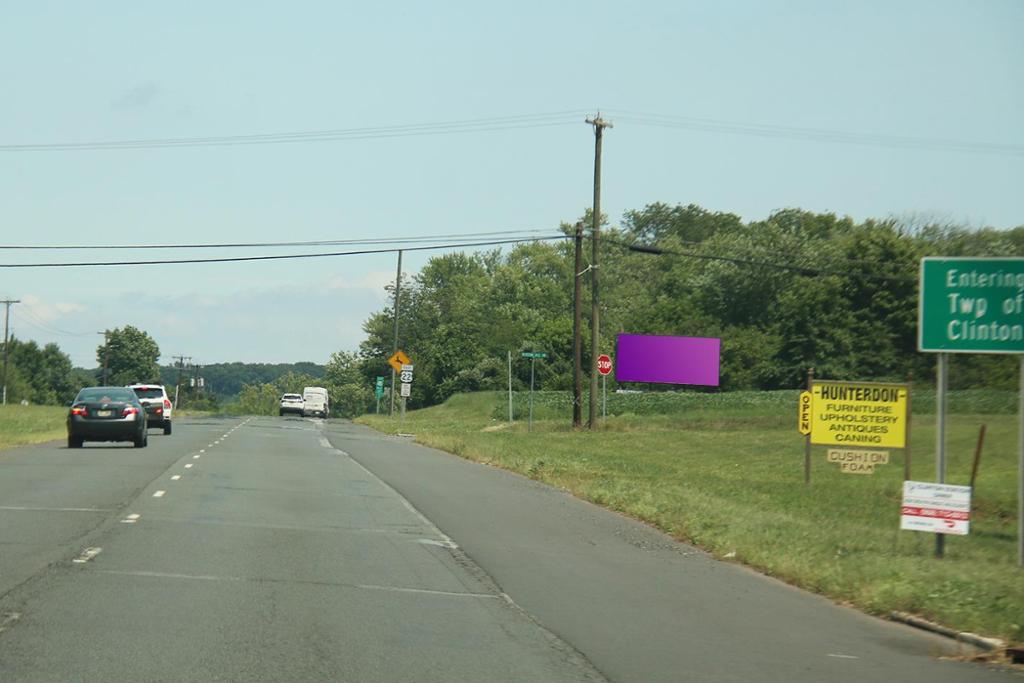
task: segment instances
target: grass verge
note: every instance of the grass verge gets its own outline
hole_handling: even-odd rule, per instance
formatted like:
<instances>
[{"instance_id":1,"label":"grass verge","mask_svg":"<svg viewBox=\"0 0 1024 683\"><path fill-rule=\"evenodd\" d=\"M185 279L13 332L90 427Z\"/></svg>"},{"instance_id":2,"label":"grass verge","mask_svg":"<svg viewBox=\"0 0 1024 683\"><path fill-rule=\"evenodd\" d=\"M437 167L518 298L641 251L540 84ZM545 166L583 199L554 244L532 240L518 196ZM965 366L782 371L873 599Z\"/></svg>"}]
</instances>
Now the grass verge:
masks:
<instances>
[{"instance_id":1,"label":"grass verge","mask_svg":"<svg viewBox=\"0 0 1024 683\"><path fill-rule=\"evenodd\" d=\"M0 407L0 450L12 447L66 438L66 420L68 409L62 406L34 406L8 405Z\"/></svg>"},{"instance_id":2,"label":"grass verge","mask_svg":"<svg viewBox=\"0 0 1024 683\"><path fill-rule=\"evenodd\" d=\"M610 416L597 431L572 431L567 412L555 399L536 404L532 431L521 420L511 425L495 417L507 414L507 398L499 394L457 395L441 406L408 412L405 421L372 415L357 420L385 432L414 432L417 441L470 459L509 469L565 489L574 495L645 521L676 537L801 587L880 616L900 609L956 628L1019 642L1024 621L1024 572L1016 566L1016 415L1005 412L953 414L947 429L948 483L967 484L979 425L987 424L985 447L976 489L969 537L947 537L945 559L933 559L934 535L898 530L904 453L892 450L891 461L870 476L843 474L825 460L825 447L814 447L812 484L803 484L803 438L796 433L796 395L756 401L746 394L716 394L674 412ZM934 419L918 413L912 420L913 478L927 482L934 479Z\"/></svg>"}]
</instances>

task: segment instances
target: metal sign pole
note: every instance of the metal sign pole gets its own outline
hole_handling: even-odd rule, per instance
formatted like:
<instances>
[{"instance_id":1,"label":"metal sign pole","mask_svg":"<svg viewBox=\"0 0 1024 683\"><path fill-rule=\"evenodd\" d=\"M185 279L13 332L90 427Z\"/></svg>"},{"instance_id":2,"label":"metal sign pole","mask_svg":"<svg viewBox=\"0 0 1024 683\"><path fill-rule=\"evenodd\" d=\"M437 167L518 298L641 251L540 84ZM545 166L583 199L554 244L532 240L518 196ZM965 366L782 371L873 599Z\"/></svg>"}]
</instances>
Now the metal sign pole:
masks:
<instances>
[{"instance_id":1,"label":"metal sign pole","mask_svg":"<svg viewBox=\"0 0 1024 683\"><path fill-rule=\"evenodd\" d=\"M602 419L606 420L607 414L607 384L606 386L607 375L602 375Z\"/></svg>"},{"instance_id":2,"label":"metal sign pole","mask_svg":"<svg viewBox=\"0 0 1024 683\"><path fill-rule=\"evenodd\" d=\"M1020 355L1019 417L1019 470L1018 493L1018 567L1024 567L1024 355Z\"/></svg>"},{"instance_id":3,"label":"metal sign pole","mask_svg":"<svg viewBox=\"0 0 1024 683\"><path fill-rule=\"evenodd\" d=\"M512 355L510 349L508 352L508 394L509 416L509 420L510 424L514 421L513 406L512 377Z\"/></svg>"},{"instance_id":4,"label":"metal sign pole","mask_svg":"<svg viewBox=\"0 0 1024 683\"><path fill-rule=\"evenodd\" d=\"M533 405L534 380L535 374L535 358L531 358L531 377L530 388L529 411L528 431L532 431Z\"/></svg>"},{"instance_id":5,"label":"metal sign pole","mask_svg":"<svg viewBox=\"0 0 1024 683\"><path fill-rule=\"evenodd\" d=\"M945 482L946 467L945 440L947 397L946 398L948 379L947 375L948 365L948 353L939 353L937 357L936 417L936 481L941 484ZM944 546L945 534L936 533L935 558L942 558L944 554Z\"/></svg>"}]
</instances>

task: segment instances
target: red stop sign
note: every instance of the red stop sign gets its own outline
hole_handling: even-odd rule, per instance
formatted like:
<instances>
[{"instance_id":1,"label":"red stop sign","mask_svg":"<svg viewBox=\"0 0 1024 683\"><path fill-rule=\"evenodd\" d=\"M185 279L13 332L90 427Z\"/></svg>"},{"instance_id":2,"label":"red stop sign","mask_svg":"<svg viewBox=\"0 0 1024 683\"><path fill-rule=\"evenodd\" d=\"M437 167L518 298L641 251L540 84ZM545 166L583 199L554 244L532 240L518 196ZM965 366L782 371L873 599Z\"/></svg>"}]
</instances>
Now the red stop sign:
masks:
<instances>
[{"instance_id":1,"label":"red stop sign","mask_svg":"<svg viewBox=\"0 0 1024 683\"><path fill-rule=\"evenodd\" d=\"M601 375L609 375L612 371L612 358L606 354L598 355L597 364L598 370Z\"/></svg>"}]
</instances>

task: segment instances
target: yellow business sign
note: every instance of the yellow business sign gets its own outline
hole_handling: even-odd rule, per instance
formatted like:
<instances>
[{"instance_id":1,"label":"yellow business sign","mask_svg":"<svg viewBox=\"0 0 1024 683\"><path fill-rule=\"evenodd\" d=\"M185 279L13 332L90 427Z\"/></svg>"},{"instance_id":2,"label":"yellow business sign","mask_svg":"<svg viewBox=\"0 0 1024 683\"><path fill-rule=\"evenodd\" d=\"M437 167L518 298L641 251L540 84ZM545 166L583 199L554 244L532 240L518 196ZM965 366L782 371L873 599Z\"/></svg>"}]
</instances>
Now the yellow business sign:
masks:
<instances>
[{"instance_id":1,"label":"yellow business sign","mask_svg":"<svg viewBox=\"0 0 1024 683\"><path fill-rule=\"evenodd\" d=\"M889 451L876 451L849 449L828 449L827 454L827 462L839 464L841 473L873 474L877 465L884 465L889 463Z\"/></svg>"},{"instance_id":2,"label":"yellow business sign","mask_svg":"<svg viewBox=\"0 0 1024 683\"><path fill-rule=\"evenodd\" d=\"M813 381L811 392L811 444L853 447L895 448L900 449L905 448L908 419L907 411L908 387L904 384L892 384L825 381Z\"/></svg>"},{"instance_id":3,"label":"yellow business sign","mask_svg":"<svg viewBox=\"0 0 1024 683\"><path fill-rule=\"evenodd\" d=\"M800 434L807 435L811 433L811 412L812 394L808 391L802 391L799 396L798 421L798 430Z\"/></svg>"}]
</instances>

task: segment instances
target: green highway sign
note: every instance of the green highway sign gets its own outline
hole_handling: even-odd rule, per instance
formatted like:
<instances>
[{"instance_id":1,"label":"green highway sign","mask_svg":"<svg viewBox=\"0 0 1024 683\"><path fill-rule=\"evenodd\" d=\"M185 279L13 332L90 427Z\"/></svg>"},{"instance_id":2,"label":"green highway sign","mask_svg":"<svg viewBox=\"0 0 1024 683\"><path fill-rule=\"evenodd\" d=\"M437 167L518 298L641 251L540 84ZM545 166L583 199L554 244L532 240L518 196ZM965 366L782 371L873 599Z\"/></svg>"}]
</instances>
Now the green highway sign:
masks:
<instances>
[{"instance_id":1,"label":"green highway sign","mask_svg":"<svg viewBox=\"0 0 1024 683\"><path fill-rule=\"evenodd\" d=\"M525 358L536 359L547 359L547 353L545 352L525 351L521 353L521 357Z\"/></svg>"},{"instance_id":2,"label":"green highway sign","mask_svg":"<svg viewBox=\"0 0 1024 683\"><path fill-rule=\"evenodd\" d=\"M918 350L928 352L957 353L1024 353L1024 258L927 257L922 260L920 274L920 296L918 330Z\"/></svg>"},{"instance_id":3,"label":"green highway sign","mask_svg":"<svg viewBox=\"0 0 1024 683\"><path fill-rule=\"evenodd\" d=\"M377 376L375 383L375 395L378 400L383 396L384 392L384 376Z\"/></svg>"}]
</instances>

